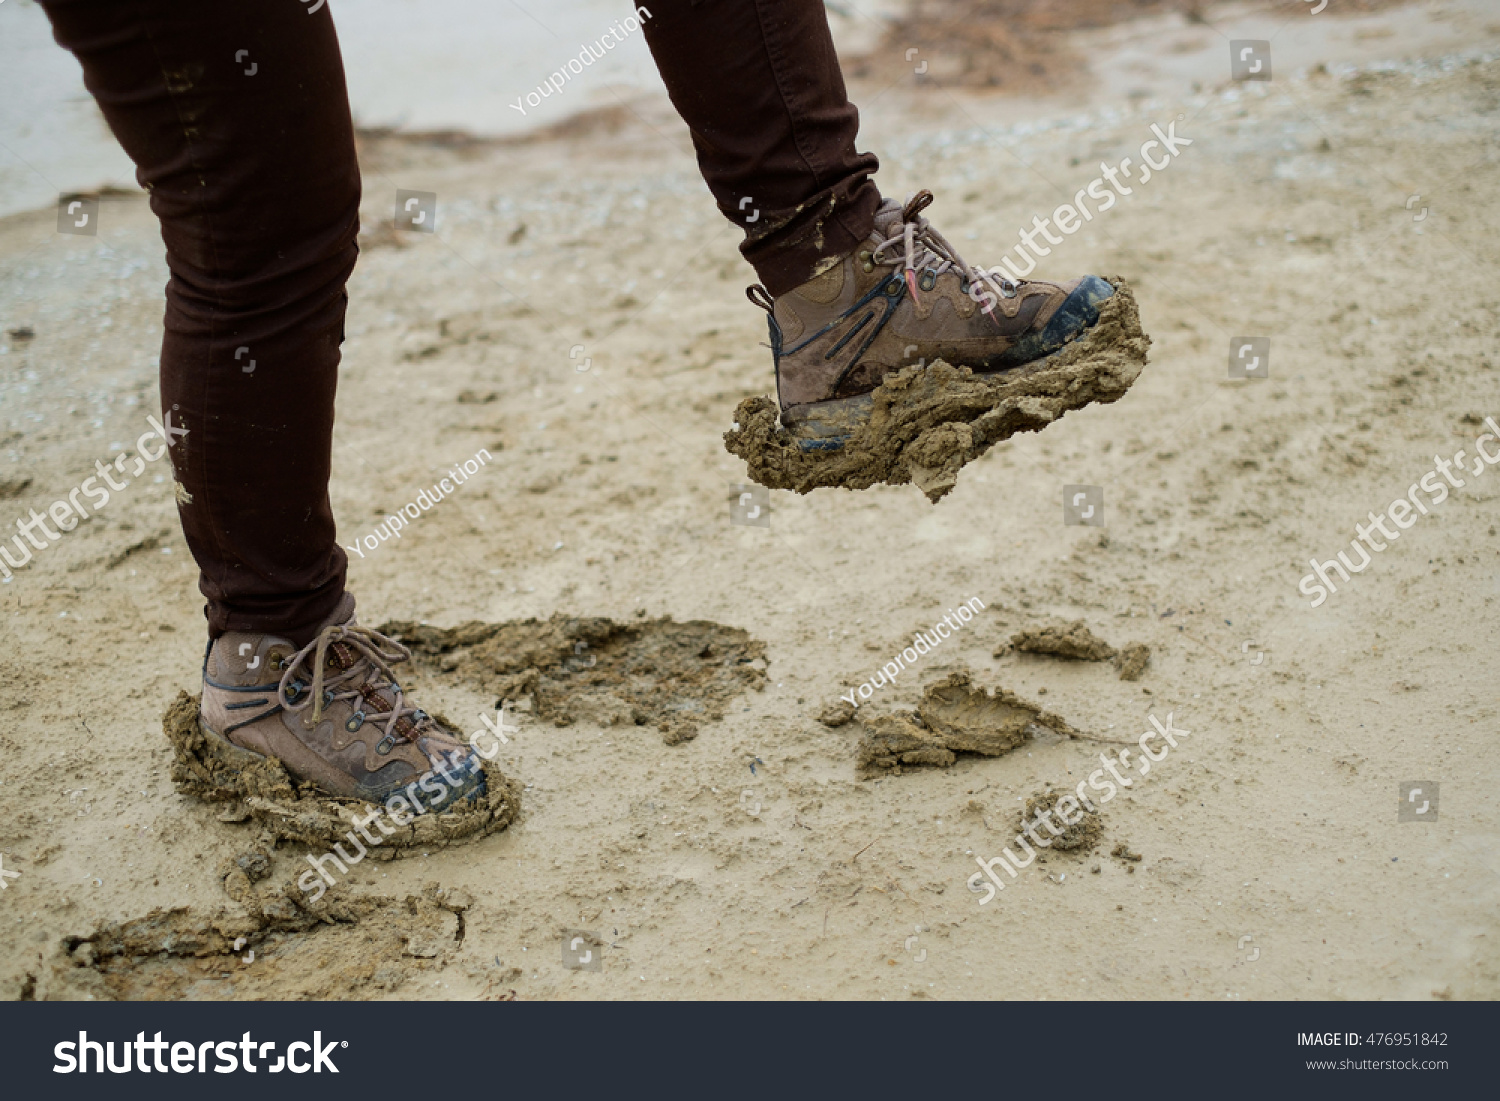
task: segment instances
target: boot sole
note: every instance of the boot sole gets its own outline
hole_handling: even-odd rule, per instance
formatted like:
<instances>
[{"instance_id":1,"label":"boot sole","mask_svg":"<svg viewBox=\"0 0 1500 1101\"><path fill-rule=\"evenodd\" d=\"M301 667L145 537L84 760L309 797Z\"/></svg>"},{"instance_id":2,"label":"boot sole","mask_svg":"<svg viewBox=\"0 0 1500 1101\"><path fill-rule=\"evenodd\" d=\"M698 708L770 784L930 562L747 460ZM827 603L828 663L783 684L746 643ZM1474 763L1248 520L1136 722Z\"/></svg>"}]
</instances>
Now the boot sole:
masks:
<instances>
[{"instance_id":1,"label":"boot sole","mask_svg":"<svg viewBox=\"0 0 1500 1101\"><path fill-rule=\"evenodd\" d=\"M1043 367L1061 350L1076 341L1087 339L1098 320L1101 303L1114 295L1114 288L1106 281L1096 276L1087 276L1057 310L1044 328L1011 349L1009 354L1025 357L1019 362L987 370L973 369L974 375L987 376L1025 372ZM848 398L812 403L781 412L781 424L803 452L834 451L842 449L855 432L869 424L873 407L872 391Z\"/></svg>"},{"instance_id":2,"label":"boot sole","mask_svg":"<svg viewBox=\"0 0 1500 1101\"><path fill-rule=\"evenodd\" d=\"M377 794L372 791L356 791L352 797L381 805L394 794L403 794L406 799L417 804L414 808L418 814L441 811L464 797L474 801L488 793L484 769L472 752L468 760L450 768L455 773L462 771L468 772L458 785L449 784L438 770L429 771L420 778ZM257 752L234 744L208 726L200 716L198 726L208 749L221 764L237 775L244 768L272 759ZM432 796L421 787L422 782L432 778L450 795L441 798ZM324 792L342 798L350 796ZM241 798L244 792L230 792Z\"/></svg>"}]
</instances>

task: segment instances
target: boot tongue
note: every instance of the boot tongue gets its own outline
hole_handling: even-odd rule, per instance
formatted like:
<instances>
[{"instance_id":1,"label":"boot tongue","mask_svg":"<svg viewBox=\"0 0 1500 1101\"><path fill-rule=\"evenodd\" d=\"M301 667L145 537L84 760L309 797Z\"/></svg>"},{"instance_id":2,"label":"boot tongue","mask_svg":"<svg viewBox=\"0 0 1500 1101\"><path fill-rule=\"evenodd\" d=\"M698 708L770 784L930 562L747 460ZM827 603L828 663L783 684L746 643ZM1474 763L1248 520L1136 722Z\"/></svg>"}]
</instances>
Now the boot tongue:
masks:
<instances>
[{"instance_id":1,"label":"boot tongue","mask_svg":"<svg viewBox=\"0 0 1500 1101\"><path fill-rule=\"evenodd\" d=\"M348 683L343 688L357 690L365 703L362 708L372 720L385 721L381 716L388 715L396 705L396 694L385 677L373 664L368 664L364 678L358 684ZM355 648L343 640L329 644L325 660L329 671L337 673L345 672L368 659ZM395 732L411 742L420 731L418 724L409 716L403 715L395 724ZM353 625L353 616L343 626Z\"/></svg>"},{"instance_id":2,"label":"boot tongue","mask_svg":"<svg viewBox=\"0 0 1500 1101\"><path fill-rule=\"evenodd\" d=\"M328 648L326 661L329 668L342 672L353 667L363 657L353 647L341 641L332 643Z\"/></svg>"},{"instance_id":3,"label":"boot tongue","mask_svg":"<svg viewBox=\"0 0 1500 1101\"><path fill-rule=\"evenodd\" d=\"M903 223L902 213L903 205L895 199L886 198L875 214L873 232L878 235L881 240L889 239L898 233Z\"/></svg>"}]
</instances>

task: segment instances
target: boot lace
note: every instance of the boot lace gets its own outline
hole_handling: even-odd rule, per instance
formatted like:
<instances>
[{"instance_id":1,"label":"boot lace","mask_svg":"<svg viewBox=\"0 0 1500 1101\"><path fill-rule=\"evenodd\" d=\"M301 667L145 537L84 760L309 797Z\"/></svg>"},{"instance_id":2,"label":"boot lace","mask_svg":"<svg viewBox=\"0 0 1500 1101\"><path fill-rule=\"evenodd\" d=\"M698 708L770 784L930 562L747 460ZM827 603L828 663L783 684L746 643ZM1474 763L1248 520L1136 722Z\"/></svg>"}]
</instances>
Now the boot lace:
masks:
<instances>
[{"instance_id":1,"label":"boot lace","mask_svg":"<svg viewBox=\"0 0 1500 1101\"><path fill-rule=\"evenodd\" d=\"M969 294L993 321L993 297L975 295L973 287L988 287L1003 298L1015 298L1019 284L992 271L966 263L958 252L921 213L935 198L929 190L916 192L901 211L902 224L898 232L882 241L871 253L872 262L879 264L902 264L906 283L914 301L919 301L916 272L918 268L930 270L937 276L952 269L967 279Z\"/></svg>"},{"instance_id":2,"label":"boot lace","mask_svg":"<svg viewBox=\"0 0 1500 1101\"><path fill-rule=\"evenodd\" d=\"M365 705L357 710L370 709L386 720L382 731L387 739L411 740L433 720L423 710L403 704L403 690L396 680L391 666L410 660L411 652L398 642L370 628L354 625L330 625L288 661L278 687L280 703L290 713L312 709L311 724L320 722L325 708L340 700L362 699ZM388 688L393 696L388 713L379 707L386 702L376 693ZM340 662L349 661L347 667L330 667L328 657L331 648ZM396 728L403 719L408 720L405 733Z\"/></svg>"}]
</instances>

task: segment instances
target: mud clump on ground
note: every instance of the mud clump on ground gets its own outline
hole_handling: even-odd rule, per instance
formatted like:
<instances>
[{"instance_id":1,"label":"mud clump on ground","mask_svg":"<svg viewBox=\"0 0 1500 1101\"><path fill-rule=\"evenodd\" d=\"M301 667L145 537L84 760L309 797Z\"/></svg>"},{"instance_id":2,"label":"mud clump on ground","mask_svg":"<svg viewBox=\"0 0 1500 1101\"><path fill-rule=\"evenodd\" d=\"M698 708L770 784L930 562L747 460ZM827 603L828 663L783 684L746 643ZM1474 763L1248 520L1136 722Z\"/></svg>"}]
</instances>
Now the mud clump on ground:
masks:
<instances>
[{"instance_id":1,"label":"mud clump on ground","mask_svg":"<svg viewBox=\"0 0 1500 1101\"><path fill-rule=\"evenodd\" d=\"M818 717L818 721L823 725L834 728L844 725L852 720L856 712L855 706L847 700L842 699L825 707Z\"/></svg>"},{"instance_id":2,"label":"mud clump on ground","mask_svg":"<svg viewBox=\"0 0 1500 1101\"><path fill-rule=\"evenodd\" d=\"M903 58L910 65L913 47L919 47L922 59L932 58L930 69L922 69L922 79L935 85L1034 91L1043 88L1051 90L1088 78L1088 59L1071 33L1077 29L1102 27L1181 6L1171 0L1075 0L1067 4L1040 4L1032 0L918 0L890 14L882 40L870 55L851 59L846 69L851 76L869 78L891 69Z\"/></svg>"},{"instance_id":3,"label":"mud clump on ground","mask_svg":"<svg viewBox=\"0 0 1500 1101\"><path fill-rule=\"evenodd\" d=\"M1023 829L1030 823L1037 823L1039 814L1044 811L1061 829L1061 835L1054 835L1043 819L1034 830L1035 835L1049 842L1052 850L1086 853L1096 846L1103 834L1103 816L1096 810L1090 810L1080 802L1075 794L1066 791L1060 792L1049 788L1037 792L1027 799L1021 814L1021 825ZM1064 800L1069 801L1066 818L1057 805ZM1067 819L1076 815L1072 823Z\"/></svg>"},{"instance_id":4,"label":"mud clump on ground","mask_svg":"<svg viewBox=\"0 0 1500 1101\"><path fill-rule=\"evenodd\" d=\"M459 677L504 701L530 700L535 715L562 727L581 719L605 725L652 726L670 746L693 739L703 722L722 720L728 703L748 690L762 690L766 680L765 645L742 630L706 621L674 622L670 617L625 625L606 618L556 615L547 620L530 619L493 624L470 622L449 630L405 622L387 623L378 629L405 643L420 663Z\"/></svg>"},{"instance_id":5,"label":"mud clump on ground","mask_svg":"<svg viewBox=\"0 0 1500 1101\"><path fill-rule=\"evenodd\" d=\"M256 822L269 842L297 841L323 851L340 842L353 851L349 835L360 836L355 819L365 820L375 805L361 800L334 797L291 776L279 761L206 737L198 723L199 699L182 691L164 716L163 729L175 752L170 774L178 792L225 806L219 817L224 822ZM464 798L442 812L414 816L406 826L398 826L385 815L381 844L368 846L368 855L374 860L391 860L418 846L427 852L463 840L475 839L505 828L518 816L521 787L488 761L483 762L488 790L474 802Z\"/></svg>"},{"instance_id":6,"label":"mud clump on ground","mask_svg":"<svg viewBox=\"0 0 1500 1101\"><path fill-rule=\"evenodd\" d=\"M464 912L472 904L466 893L429 883L420 894L401 898L348 896L338 887L315 903L290 883L257 892L235 861L219 869L235 907L208 911L182 906L151 911L144 916L101 927L89 935L64 937L57 949L41 996L54 999L139 1000L254 1000L375 998L396 989L459 946L464 936ZM269 853L250 853L254 865L269 873Z\"/></svg>"},{"instance_id":7,"label":"mud clump on ground","mask_svg":"<svg viewBox=\"0 0 1500 1101\"><path fill-rule=\"evenodd\" d=\"M1120 680L1137 681L1148 666L1150 658L1150 648L1143 643L1129 643L1117 653L1114 660Z\"/></svg>"},{"instance_id":8,"label":"mud clump on ground","mask_svg":"<svg viewBox=\"0 0 1500 1101\"><path fill-rule=\"evenodd\" d=\"M1143 643L1133 642L1118 650L1092 633L1081 619L1062 626L1051 625L1038 628L1028 628L1015 634L994 653L997 657L1009 651L1046 655L1081 661L1113 661L1120 680L1137 681L1149 664L1150 648Z\"/></svg>"},{"instance_id":9,"label":"mud clump on ground","mask_svg":"<svg viewBox=\"0 0 1500 1101\"><path fill-rule=\"evenodd\" d=\"M904 768L923 766L950 767L961 753L992 757L1008 754L1045 729L1071 738L1079 735L1064 719L1001 688L992 692L972 685L969 673L957 672L927 687L916 712L905 712L879 717L864 725L865 734L857 749L857 767L866 774L888 773L899 776Z\"/></svg>"},{"instance_id":10,"label":"mud clump on ground","mask_svg":"<svg viewBox=\"0 0 1500 1101\"><path fill-rule=\"evenodd\" d=\"M864 489L876 484L915 484L934 503L955 487L959 470L995 444L1019 432L1041 430L1067 412L1094 403L1112 403L1124 395L1145 366L1150 340L1141 330L1135 300L1128 285L1115 276L1116 293L1101 306L1099 321L1078 339L1040 361L997 375L977 375L942 361L905 368L873 391L870 423L855 430L841 450L804 452L779 425L777 403L766 396L745 399L736 410L734 428L723 436L727 451L746 461L751 479L767 487L806 493L818 488Z\"/></svg>"},{"instance_id":11,"label":"mud clump on ground","mask_svg":"<svg viewBox=\"0 0 1500 1101\"><path fill-rule=\"evenodd\" d=\"M1015 651L1053 655L1082 661L1104 661L1113 658L1116 652L1111 645L1094 635L1081 619L1062 627L1053 626L1026 629L1011 636L1010 645Z\"/></svg>"},{"instance_id":12,"label":"mud clump on ground","mask_svg":"<svg viewBox=\"0 0 1500 1101\"><path fill-rule=\"evenodd\" d=\"M1127 842L1119 842L1109 854L1122 863L1128 873L1135 874L1136 866L1142 859L1141 854L1132 851Z\"/></svg>"}]
</instances>

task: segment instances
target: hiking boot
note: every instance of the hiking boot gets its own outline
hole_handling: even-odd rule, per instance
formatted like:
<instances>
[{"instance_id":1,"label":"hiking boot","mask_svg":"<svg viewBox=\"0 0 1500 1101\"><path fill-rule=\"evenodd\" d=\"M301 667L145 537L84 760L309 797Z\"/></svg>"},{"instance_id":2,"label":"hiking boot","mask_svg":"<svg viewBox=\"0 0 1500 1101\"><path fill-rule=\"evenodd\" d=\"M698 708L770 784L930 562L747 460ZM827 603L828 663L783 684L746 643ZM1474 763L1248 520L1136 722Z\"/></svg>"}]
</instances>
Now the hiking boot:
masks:
<instances>
[{"instance_id":1,"label":"hiking boot","mask_svg":"<svg viewBox=\"0 0 1500 1101\"><path fill-rule=\"evenodd\" d=\"M228 633L210 642L205 656L200 724L206 736L280 761L293 776L314 783L331 794L382 803L401 792L417 814L440 810L463 798L477 799L487 791L480 758L461 738L406 701L390 667L410 658L408 649L376 631L356 625L348 597L345 607L311 644L300 649L286 639L264 634Z\"/></svg>"},{"instance_id":2,"label":"hiking boot","mask_svg":"<svg viewBox=\"0 0 1500 1101\"><path fill-rule=\"evenodd\" d=\"M989 271L968 265L920 213L934 198L924 189L904 206L888 198L876 214L874 228L863 246L796 289L773 300L763 286L751 287L749 297L768 312L782 424L804 450L836 449L871 416L871 394L885 378L907 366L941 359L981 374L1009 371L1036 362L1078 337L1098 320L1100 304L1115 292L1108 282L1092 274L1064 283L1005 279L998 268Z\"/></svg>"}]
</instances>

